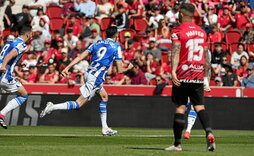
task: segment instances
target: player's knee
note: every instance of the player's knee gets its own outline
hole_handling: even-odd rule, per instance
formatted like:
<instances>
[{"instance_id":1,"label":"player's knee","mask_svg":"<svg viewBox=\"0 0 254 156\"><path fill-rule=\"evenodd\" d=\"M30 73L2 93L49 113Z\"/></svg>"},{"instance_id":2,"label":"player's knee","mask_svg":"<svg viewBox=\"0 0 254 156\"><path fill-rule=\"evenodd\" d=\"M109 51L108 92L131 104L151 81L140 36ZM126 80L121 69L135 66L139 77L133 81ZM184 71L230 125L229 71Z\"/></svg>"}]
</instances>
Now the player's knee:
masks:
<instances>
[{"instance_id":1,"label":"player's knee","mask_svg":"<svg viewBox=\"0 0 254 156\"><path fill-rule=\"evenodd\" d=\"M28 97L28 94L27 94L23 96L18 96L15 98L19 105L21 105L25 102Z\"/></svg>"},{"instance_id":2,"label":"player's knee","mask_svg":"<svg viewBox=\"0 0 254 156\"><path fill-rule=\"evenodd\" d=\"M107 111L107 105L108 101L101 101L99 107L99 112L102 113L106 113Z\"/></svg>"},{"instance_id":3,"label":"player's knee","mask_svg":"<svg viewBox=\"0 0 254 156\"><path fill-rule=\"evenodd\" d=\"M74 110L75 108L75 110L80 108L80 104L76 101L67 101L67 109L70 110Z\"/></svg>"},{"instance_id":4,"label":"player's knee","mask_svg":"<svg viewBox=\"0 0 254 156\"><path fill-rule=\"evenodd\" d=\"M194 107L194 108L197 113L201 111L201 110L205 110L205 109L204 105L197 105L195 106Z\"/></svg>"}]
</instances>

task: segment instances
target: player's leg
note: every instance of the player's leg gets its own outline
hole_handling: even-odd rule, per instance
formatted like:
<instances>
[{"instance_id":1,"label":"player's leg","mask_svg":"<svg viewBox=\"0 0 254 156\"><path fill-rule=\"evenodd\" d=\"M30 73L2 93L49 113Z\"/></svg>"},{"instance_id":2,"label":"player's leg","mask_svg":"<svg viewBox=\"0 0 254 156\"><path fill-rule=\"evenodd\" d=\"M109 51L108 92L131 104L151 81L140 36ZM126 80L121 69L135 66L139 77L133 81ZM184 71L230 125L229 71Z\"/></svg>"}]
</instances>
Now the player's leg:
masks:
<instances>
[{"instance_id":1,"label":"player's leg","mask_svg":"<svg viewBox=\"0 0 254 156\"><path fill-rule=\"evenodd\" d=\"M67 101L63 103L55 104L51 103L53 102L48 102L46 108L43 110L42 111L40 115L41 118L45 116L46 114L50 114L52 111L59 110L73 110L78 109L83 106L93 97L95 93L98 89L94 84L95 80L94 77L93 77L89 79L90 74L86 74L86 78L85 79L86 83L82 86L80 88L81 95L80 96L76 101Z\"/></svg>"},{"instance_id":2,"label":"player's leg","mask_svg":"<svg viewBox=\"0 0 254 156\"><path fill-rule=\"evenodd\" d=\"M205 107L203 99L204 94L203 85L197 85L194 87L192 87L196 90L192 92L192 96L190 98L192 105L193 103L194 108L197 113L199 119L202 125L202 126L206 133L207 143L207 150L210 151L214 151L215 149L215 138L212 132L212 130L210 124L209 117L205 109Z\"/></svg>"},{"instance_id":3,"label":"player's leg","mask_svg":"<svg viewBox=\"0 0 254 156\"><path fill-rule=\"evenodd\" d=\"M107 109L108 99L108 95L105 89L103 88L102 88L99 93L101 100L99 106L99 111L101 120L102 128L102 135L104 136L108 136L109 134L109 136L117 134L117 131L113 130L112 129L108 127L107 122Z\"/></svg>"},{"instance_id":4,"label":"player's leg","mask_svg":"<svg viewBox=\"0 0 254 156\"><path fill-rule=\"evenodd\" d=\"M181 142L182 132L185 126L185 118L186 104L188 100L188 95L182 90L185 88L183 83L180 87L174 86L173 85L172 92L172 100L173 102L176 106L176 111L174 117L173 127L174 137L174 143L173 145L168 147L169 148L165 148L165 150L172 151L182 151L181 144Z\"/></svg>"},{"instance_id":5,"label":"player's leg","mask_svg":"<svg viewBox=\"0 0 254 156\"><path fill-rule=\"evenodd\" d=\"M188 121L186 131L183 136L184 136L185 139L189 139L190 137L191 130L195 122L197 117L197 113L195 111L193 107L194 106L190 104L191 108L188 114L188 118L187 123Z\"/></svg>"},{"instance_id":6,"label":"player's leg","mask_svg":"<svg viewBox=\"0 0 254 156\"><path fill-rule=\"evenodd\" d=\"M56 104L51 103L53 102L48 102L44 110L43 109L40 115L41 118L45 116L46 114L50 114L52 111L59 110L74 110L78 109L83 106L88 102L88 99L84 97L81 94L78 99L75 101L67 101L62 103Z\"/></svg>"},{"instance_id":7,"label":"player's leg","mask_svg":"<svg viewBox=\"0 0 254 156\"><path fill-rule=\"evenodd\" d=\"M27 91L25 89L21 84L17 82L15 85L10 85L9 87L9 91L14 92L18 92L19 94L20 95L16 97L7 103L7 104L0 112L0 124L3 128L7 129L7 127L4 121L5 116L11 111L15 109L24 103L28 97Z\"/></svg>"}]
</instances>

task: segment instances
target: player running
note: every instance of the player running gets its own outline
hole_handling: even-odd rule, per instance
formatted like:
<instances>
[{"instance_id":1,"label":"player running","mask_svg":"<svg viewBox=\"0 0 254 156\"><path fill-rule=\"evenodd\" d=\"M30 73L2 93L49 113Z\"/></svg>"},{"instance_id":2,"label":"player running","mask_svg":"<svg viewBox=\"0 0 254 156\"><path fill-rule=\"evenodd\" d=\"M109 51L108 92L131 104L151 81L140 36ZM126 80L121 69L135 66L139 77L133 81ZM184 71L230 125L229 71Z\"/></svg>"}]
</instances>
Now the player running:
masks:
<instances>
[{"instance_id":1,"label":"player running","mask_svg":"<svg viewBox=\"0 0 254 156\"><path fill-rule=\"evenodd\" d=\"M99 93L102 99L99 109L101 117L102 127L102 135L114 135L118 132L109 128L108 127L106 121L106 114L107 110L106 108L108 101L106 92L102 85L103 85L104 78L106 74L109 67L110 67L114 60L116 60L117 69L119 73L123 73L134 67L130 63L127 69L123 69L122 64L122 55L121 48L119 44L115 42L117 38L117 27L110 27L106 30L107 40L100 40L93 44L78 57L73 60L62 72L62 76L67 76L70 68L90 54L92 55L92 60L91 64L87 70L85 74L85 83L80 89L81 94L79 98L75 101L68 101L63 103L57 104L53 104L52 102L48 102L46 108L42 111L40 116L43 117L48 114L55 110L73 110L78 109L83 106L93 97L95 93Z\"/></svg>"},{"instance_id":2,"label":"player running","mask_svg":"<svg viewBox=\"0 0 254 156\"><path fill-rule=\"evenodd\" d=\"M7 125L4 121L4 119L7 113L15 109L24 103L28 97L27 91L25 89L20 82L19 82L12 76L13 74L14 68L21 58L23 53L26 51L27 47L25 43L25 42L29 40L32 36L31 28L24 27L20 32L20 36L12 40L7 41L2 48L0 55L0 88L10 93L17 92L19 93L19 96L18 96L7 103L7 104L0 112L0 123L1 127L7 129Z\"/></svg>"},{"instance_id":3,"label":"player running","mask_svg":"<svg viewBox=\"0 0 254 156\"><path fill-rule=\"evenodd\" d=\"M206 45L205 46L207 37L205 32L199 27L192 22L193 16L195 11L195 7L189 3L185 3L180 6L179 20L181 23L181 25L174 28L172 35L173 44L171 60L172 62L172 79L173 83L172 94L172 100L176 106L176 111L174 117L173 129L174 133L174 144L164 149L170 151L182 151L181 142L182 132L185 126L185 116L186 104L189 97L192 104L194 108L197 113L203 127L206 133L207 145L207 151L215 151L215 138L212 132L210 125L209 120L203 101L204 91L210 91L208 80L210 73L210 63L208 55L208 49Z\"/></svg>"}]
</instances>

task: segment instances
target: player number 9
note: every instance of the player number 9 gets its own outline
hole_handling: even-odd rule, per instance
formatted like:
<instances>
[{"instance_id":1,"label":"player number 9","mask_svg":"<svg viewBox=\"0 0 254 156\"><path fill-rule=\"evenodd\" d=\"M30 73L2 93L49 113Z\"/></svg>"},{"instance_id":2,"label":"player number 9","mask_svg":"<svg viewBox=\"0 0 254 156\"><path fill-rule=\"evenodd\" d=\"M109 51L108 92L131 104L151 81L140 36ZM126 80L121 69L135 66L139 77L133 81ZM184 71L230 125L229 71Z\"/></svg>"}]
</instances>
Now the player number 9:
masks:
<instances>
[{"instance_id":1,"label":"player number 9","mask_svg":"<svg viewBox=\"0 0 254 156\"><path fill-rule=\"evenodd\" d=\"M107 48L106 47L103 47L99 48L99 49L96 53L96 54L98 58L94 61L98 61L101 60L104 56L107 50Z\"/></svg>"}]
</instances>

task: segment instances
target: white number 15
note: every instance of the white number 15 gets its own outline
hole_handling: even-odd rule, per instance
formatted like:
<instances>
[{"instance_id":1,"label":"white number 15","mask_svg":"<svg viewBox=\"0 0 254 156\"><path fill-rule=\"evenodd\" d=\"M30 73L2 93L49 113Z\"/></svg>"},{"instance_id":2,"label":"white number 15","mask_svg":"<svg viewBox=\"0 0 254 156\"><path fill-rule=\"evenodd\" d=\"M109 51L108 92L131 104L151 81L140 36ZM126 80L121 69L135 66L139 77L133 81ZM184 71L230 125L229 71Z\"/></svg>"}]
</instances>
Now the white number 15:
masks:
<instances>
[{"instance_id":1,"label":"white number 15","mask_svg":"<svg viewBox=\"0 0 254 156\"><path fill-rule=\"evenodd\" d=\"M190 49L189 50L188 57L188 61L192 61L192 60L196 61L200 61L202 59L204 51L204 48L200 45L198 44L202 44L204 43L204 39L192 39L188 40L186 44L186 48ZM195 53L193 52L199 52L197 53L193 54Z\"/></svg>"}]
</instances>

